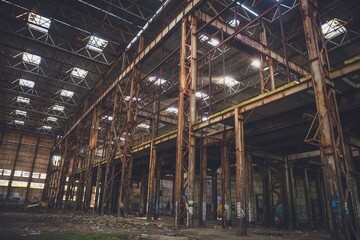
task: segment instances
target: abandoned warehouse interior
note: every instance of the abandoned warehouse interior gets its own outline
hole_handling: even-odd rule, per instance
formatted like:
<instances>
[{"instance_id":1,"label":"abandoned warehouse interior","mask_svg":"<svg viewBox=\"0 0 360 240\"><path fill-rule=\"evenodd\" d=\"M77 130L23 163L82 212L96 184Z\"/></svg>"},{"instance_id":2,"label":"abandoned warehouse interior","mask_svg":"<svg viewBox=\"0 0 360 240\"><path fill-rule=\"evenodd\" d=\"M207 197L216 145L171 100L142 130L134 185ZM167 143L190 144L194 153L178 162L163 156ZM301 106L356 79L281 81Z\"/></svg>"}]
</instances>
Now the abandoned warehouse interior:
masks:
<instances>
[{"instance_id":1,"label":"abandoned warehouse interior","mask_svg":"<svg viewBox=\"0 0 360 240\"><path fill-rule=\"evenodd\" d=\"M143 216L149 221L160 216L172 216L174 229L195 228L216 220L223 228L232 226L238 236L246 236L248 227L260 225L293 230L301 228L326 229L333 239L360 239L359 165L360 133L360 4L355 0L246 0L240 1L224 0L84 1L80 0L44 1L1 0L0 30L1 123L0 148L0 193L3 200L21 199L27 203L38 199L55 208L116 215L120 217Z\"/></svg>"}]
</instances>

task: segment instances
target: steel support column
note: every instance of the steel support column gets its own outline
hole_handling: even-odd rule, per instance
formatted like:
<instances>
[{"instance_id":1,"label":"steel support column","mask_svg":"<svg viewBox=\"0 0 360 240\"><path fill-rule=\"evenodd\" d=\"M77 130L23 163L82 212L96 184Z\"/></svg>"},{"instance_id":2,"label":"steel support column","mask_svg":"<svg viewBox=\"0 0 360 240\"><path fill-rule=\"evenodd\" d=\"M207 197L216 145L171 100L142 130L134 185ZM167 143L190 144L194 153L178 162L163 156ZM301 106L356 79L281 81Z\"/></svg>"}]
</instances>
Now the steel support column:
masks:
<instances>
[{"instance_id":1,"label":"steel support column","mask_svg":"<svg viewBox=\"0 0 360 240\"><path fill-rule=\"evenodd\" d=\"M237 235L242 236L247 236L247 218L246 216L247 212L246 208L247 202L246 190L247 186L246 171L247 171L246 166L245 154L244 133L243 117L239 114L238 109L235 109L234 115L235 125L235 142L236 164L236 198L237 204L236 202L237 224Z\"/></svg>"},{"instance_id":2,"label":"steel support column","mask_svg":"<svg viewBox=\"0 0 360 240\"><path fill-rule=\"evenodd\" d=\"M194 196L195 174L195 136L192 132L192 127L196 121L196 51L197 47L196 26L197 26L195 17L191 16L190 18L190 26L188 26L188 21L186 17L182 18L180 59L180 80L178 102L178 113L177 136L176 159L174 200L175 204L174 209L175 209L174 224L175 229L179 229L180 225L180 217L184 217L185 213L187 216L187 227L193 227L194 219L193 212ZM184 179L183 180L184 170L186 173L187 183L183 187ZM185 211L180 211L182 209Z\"/></svg>"},{"instance_id":3,"label":"steel support column","mask_svg":"<svg viewBox=\"0 0 360 240\"><path fill-rule=\"evenodd\" d=\"M252 166L252 157L250 153L250 151L246 151L245 155L247 171L247 179L248 183L247 188L247 211L248 215L247 218L249 226L254 226L255 224L255 208L254 189L253 181Z\"/></svg>"},{"instance_id":4,"label":"steel support column","mask_svg":"<svg viewBox=\"0 0 360 240\"><path fill-rule=\"evenodd\" d=\"M10 179L8 183L6 195L6 199L9 199L10 197L11 188L14 177L14 175L18 159L23 137L23 132L21 132L18 143L16 149L16 151L13 164L11 171Z\"/></svg>"},{"instance_id":5,"label":"steel support column","mask_svg":"<svg viewBox=\"0 0 360 240\"><path fill-rule=\"evenodd\" d=\"M153 142L151 142L150 153L149 169L148 178L148 189L147 194L146 213L146 217L147 221L151 221L153 210L154 190L154 180L155 176L156 160L156 154L157 156L156 148Z\"/></svg>"},{"instance_id":6,"label":"steel support column","mask_svg":"<svg viewBox=\"0 0 360 240\"><path fill-rule=\"evenodd\" d=\"M351 160L345 150L343 135L335 95L335 89L333 83L329 78L329 65L327 57L326 44L321 31L320 15L318 11L319 7L316 0L300 0L300 6L309 58L317 110L317 117L314 119L319 121L318 131L320 136L313 136L319 146L321 154L321 161L323 167L326 202L328 207L329 225L333 239L360 239L360 208L358 196L358 191L354 179L352 175ZM351 207L353 211L350 211Z\"/></svg>"},{"instance_id":7,"label":"steel support column","mask_svg":"<svg viewBox=\"0 0 360 240\"><path fill-rule=\"evenodd\" d=\"M154 218L156 220L158 220L159 215L160 203L160 195L161 187L160 183L161 175L161 159L160 157L158 161L156 161L155 179L155 201Z\"/></svg>"},{"instance_id":8,"label":"steel support column","mask_svg":"<svg viewBox=\"0 0 360 240\"><path fill-rule=\"evenodd\" d=\"M200 173L199 202L199 225L203 227L207 226L206 225L206 211L207 203L206 205L207 191L207 183L206 185L207 177L207 150L206 146L202 146L200 152L201 150L200 161Z\"/></svg>"},{"instance_id":9,"label":"steel support column","mask_svg":"<svg viewBox=\"0 0 360 240\"><path fill-rule=\"evenodd\" d=\"M93 112L92 115L91 127L90 131L89 144L89 150L87 158L88 158L87 163L87 167L85 175L85 179L86 183L84 209L85 211L89 210L91 202L92 190L93 167L93 162L94 164L96 150L98 131L99 126L98 107L96 107Z\"/></svg>"},{"instance_id":10,"label":"steel support column","mask_svg":"<svg viewBox=\"0 0 360 240\"><path fill-rule=\"evenodd\" d=\"M31 183L34 169L36 160L37 159L37 155L39 147L40 140L40 136L38 136L37 139L35 147L34 157L33 155L32 163L31 167L30 174L27 184L25 197L25 201L29 201L31 199L28 199L30 188Z\"/></svg>"},{"instance_id":11,"label":"steel support column","mask_svg":"<svg viewBox=\"0 0 360 240\"><path fill-rule=\"evenodd\" d=\"M313 228L314 226L312 209L311 208L311 203L309 193L310 189L309 188L308 169L305 168L303 174L303 175L304 193L306 210L307 214L308 226L309 228Z\"/></svg>"},{"instance_id":12,"label":"steel support column","mask_svg":"<svg viewBox=\"0 0 360 240\"><path fill-rule=\"evenodd\" d=\"M231 212L230 203L231 205L230 198L230 175L229 156L229 152L228 145L224 142L221 148L221 184L222 188L221 188L222 218L222 227L225 228L229 227L231 224Z\"/></svg>"}]
</instances>

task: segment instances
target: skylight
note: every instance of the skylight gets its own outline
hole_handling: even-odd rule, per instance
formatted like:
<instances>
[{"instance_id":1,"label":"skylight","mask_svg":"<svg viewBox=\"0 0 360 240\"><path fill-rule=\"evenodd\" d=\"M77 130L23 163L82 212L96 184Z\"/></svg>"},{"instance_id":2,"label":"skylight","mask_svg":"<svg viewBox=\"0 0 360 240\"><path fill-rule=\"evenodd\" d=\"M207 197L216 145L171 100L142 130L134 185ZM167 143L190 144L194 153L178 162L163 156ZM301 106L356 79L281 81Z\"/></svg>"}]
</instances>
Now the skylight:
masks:
<instances>
[{"instance_id":1,"label":"skylight","mask_svg":"<svg viewBox=\"0 0 360 240\"><path fill-rule=\"evenodd\" d=\"M57 120L57 118L56 117L52 117L50 116L46 118L46 120L52 122L56 122Z\"/></svg>"},{"instance_id":2,"label":"skylight","mask_svg":"<svg viewBox=\"0 0 360 240\"><path fill-rule=\"evenodd\" d=\"M28 16L28 27L33 29L44 33L48 33L48 29L50 28L51 21L50 19L34 13L30 12Z\"/></svg>"},{"instance_id":3,"label":"skylight","mask_svg":"<svg viewBox=\"0 0 360 240\"><path fill-rule=\"evenodd\" d=\"M261 64L260 60L256 59L254 59L251 63L251 65L257 68L260 68Z\"/></svg>"},{"instance_id":4,"label":"skylight","mask_svg":"<svg viewBox=\"0 0 360 240\"><path fill-rule=\"evenodd\" d=\"M167 82L165 79L154 77L156 76L151 76L148 78L150 82L154 83L156 85L161 85Z\"/></svg>"},{"instance_id":5,"label":"skylight","mask_svg":"<svg viewBox=\"0 0 360 240\"><path fill-rule=\"evenodd\" d=\"M234 19L233 19L229 21L229 25L232 27L234 27L239 26L240 22L237 18L236 20Z\"/></svg>"},{"instance_id":6,"label":"skylight","mask_svg":"<svg viewBox=\"0 0 360 240\"><path fill-rule=\"evenodd\" d=\"M18 120L14 120L14 123L17 125L24 125L24 121Z\"/></svg>"},{"instance_id":7,"label":"skylight","mask_svg":"<svg viewBox=\"0 0 360 240\"><path fill-rule=\"evenodd\" d=\"M22 86L30 88L34 88L35 82L28 80L20 78L19 81L19 85Z\"/></svg>"},{"instance_id":8,"label":"skylight","mask_svg":"<svg viewBox=\"0 0 360 240\"><path fill-rule=\"evenodd\" d=\"M239 5L244 9L256 17L260 16L259 15L251 9L243 4L242 4L238 2L235 3L238 5Z\"/></svg>"},{"instance_id":9,"label":"skylight","mask_svg":"<svg viewBox=\"0 0 360 240\"><path fill-rule=\"evenodd\" d=\"M104 49L107 46L108 42L107 40L100 38L96 36L90 36L90 38L86 46L86 48L90 49L94 51L99 52L101 53Z\"/></svg>"},{"instance_id":10,"label":"skylight","mask_svg":"<svg viewBox=\"0 0 360 240\"><path fill-rule=\"evenodd\" d=\"M23 55L22 60L25 62L36 65L39 65L41 61L41 57L37 55L32 54L25 52L23 52Z\"/></svg>"},{"instance_id":11,"label":"skylight","mask_svg":"<svg viewBox=\"0 0 360 240\"><path fill-rule=\"evenodd\" d=\"M66 90L64 90L64 89L60 91L60 96L71 98L73 97L74 93L74 92Z\"/></svg>"},{"instance_id":12,"label":"skylight","mask_svg":"<svg viewBox=\"0 0 360 240\"><path fill-rule=\"evenodd\" d=\"M27 112L25 111L19 110L15 110L15 114L17 115L26 116L27 114Z\"/></svg>"},{"instance_id":13,"label":"skylight","mask_svg":"<svg viewBox=\"0 0 360 240\"><path fill-rule=\"evenodd\" d=\"M207 99L209 96L206 94L202 92L196 92L195 94L197 98L203 99Z\"/></svg>"},{"instance_id":14,"label":"skylight","mask_svg":"<svg viewBox=\"0 0 360 240\"><path fill-rule=\"evenodd\" d=\"M88 72L88 71L75 67L74 67L72 71L71 72L71 76L79 78L85 78L87 76Z\"/></svg>"},{"instance_id":15,"label":"skylight","mask_svg":"<svg viewBox=\"0 0 360 240\"><path fill-rule=\"evenodd\" d=\"M165 111L169 113L176 114L178 114L178 109L174 107L170 107L165 110Z\"/></svg>"},{"instance_id":16,"label":"skylight","mask_svg":"<svg viewBox=\"0 0 360 240\"><path fill-rule=\"evenodd\" d=\"M30 103L30 99L25 97L19 96L17 96L16 101L16 102L28 104Z\"/></svg>"},{"instance_id":17,"label":"skylight","mask_svg":"<svg viewBox=\"0 0 360 240\"><path fill-rule=\"evenodd\" d=\"M52 108L52 110L59 111L61 112L64 111L65 107L60 105L55 104Z\"/></svg>"},{"instance_id":18,"label":"skylight","mask_svg":"<svg viewBox=\"0 0 360 240\"><path fill-rule=\"evenodd\" d=\"M215 84L225 84L225 85L230 87L234 86L239 83L239 82L231 77L227 76L224 78L214 78L213 80Z\"/></svg>"},{"instance_id":19,"label":"skylight","mask_svg":"<svg viewBox=\"0 0 360 240\"><path fill-rule=\"evenodd\" d=\"M134 97L133 96L132 101L141 101L141 99L139 98ZM129 101L130 100L130 96L126 96L125 99L125 101Z\"/></svg>"},{"instance_id":20,"label":"skylight","mask_svg":"<svg viewBox=\"0 0 360 240\"><path fill-rule=\"evenodd\" d=\"M44 125L40 128L47 131L49 131L53 128L50 126Z\"/></svg>"},{"instance_id":21,"label":"skylight","mask_svg":"<svg viewBox=\"0 0 360 240\"><path fill-rule=\"evenodd\" d=\"M140 124L136 127L144 129L148 129L151 127L147 124L143 123Z\"/></svg>"},{"instance_id":22,"label":"skylight","mask_svg":"<svg viewBox=\"0 0 360 240\"><path fill-rule=\"evenodd\" d=\"M201 42L206 42L211 45L215 47L220 44L219 40L213 38L209 39L209 37L204 34L201 34L199 38Z\"/></svg>"},{"instance_id":23,"label":"skylight","mask_svg":"<svg viewBox=\"0 0 360 240\"><path fill-rule=\"evenodd\" d=\"M112 121L113 119L113 117L111 116L106 115L101 118L104 120Z\"/></svg>"},{"instance_id":24,"label":"skylight","mask_svg":"<svg viewBox=\"0 0 360 240\"><path fill-rule=\"evenodd\" d=\"M343 25L340 21L339 19L335 18L329 21L328 21L322 25L322 32L325 38L329 40L330 39L334 38L342 34L347 32L346 28Z\"/></svg>"}]
</instances>

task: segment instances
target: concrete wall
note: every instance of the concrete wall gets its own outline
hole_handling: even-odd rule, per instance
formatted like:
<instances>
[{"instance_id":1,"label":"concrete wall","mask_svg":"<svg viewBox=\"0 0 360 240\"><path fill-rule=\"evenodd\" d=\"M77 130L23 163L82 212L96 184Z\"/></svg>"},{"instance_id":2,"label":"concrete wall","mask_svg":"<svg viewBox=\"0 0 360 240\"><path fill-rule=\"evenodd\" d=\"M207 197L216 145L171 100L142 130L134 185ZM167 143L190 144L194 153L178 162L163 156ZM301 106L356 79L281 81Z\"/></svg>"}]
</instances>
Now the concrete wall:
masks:
<instances>
[{"instance_id":1,"label":"concrete wall","mask_svg":"<svg viewBox=\"0 0 360 240\"><path fill-rule=\"evenodd\" d=\"M9 129L2 129L2 140L0 144L0 199L6 197L12 174L13 178L10 188L9 198L20 195L22 201L28 194L28 201L41 199L42 192L44 186L50 153L54 143L54 136L42 135L28 132ZM28 182L30 182L30 186L28 188ZM38 140L39 141L38 148L37 145Z\"/></svg>"}]
</instances>

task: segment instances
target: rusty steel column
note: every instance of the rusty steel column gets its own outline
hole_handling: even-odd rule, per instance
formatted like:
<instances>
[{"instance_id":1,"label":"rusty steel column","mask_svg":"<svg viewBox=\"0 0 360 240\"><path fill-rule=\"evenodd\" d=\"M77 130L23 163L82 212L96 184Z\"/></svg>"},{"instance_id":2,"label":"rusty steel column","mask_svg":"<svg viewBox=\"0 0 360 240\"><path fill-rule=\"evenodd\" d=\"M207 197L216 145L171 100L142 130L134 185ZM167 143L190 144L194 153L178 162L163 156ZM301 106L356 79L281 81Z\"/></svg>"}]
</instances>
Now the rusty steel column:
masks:
<instances>
[{"instance_id":1,"label":"rusty steel column","mask_svg":"<svg viewBox=\"0 0 360 240\"><path fill-rule=\"evenodd\" d=\"M18 159L23 137L23 132L21 132L18 143L16 149L16 151L12 168L11 170L10 179L8 183L6 195L6 199L9 199L10 197L11 188L14 177L14 175L17 164ZM48 164L51 164L51 160L50 163Z\"/></svg>"},{"instance_id":2,"label":"rusty steel column","mask_svg":"<svg viewBox=\"0 0 360 240\"><path fill-rule=\"evenodd\" d=\"M161 187L160 183L161 175L161 156L157 162L156 161L155 179L155 201L154 218L156 220L158 220L160 207L160 195Z\"/></svg>"},{"instance_id":3,"label":"rusty steel column","mask_svg":"<svg viewBox=\"0 0 360 240\"><path fill-rule=\"evenodd\" d=\"M229 156L229 152L228 145L224 142L221 148L221 187L222 185L221 191L222 213L222 226L223 228L228 227L231 225L231 221L230 194L230 175Z\"/></svg>"},{"instance_id":4,"label":"rusty steel column","mask_svg":"<svg viewBox=\"0 0 360 240\"><path fill-rule=\"evenodd\" d=\"M153 141L151 142L150 151L149 171L148 176L148 189L147 194L146 213L146 217L147 221L151 221L153 210L154 190L154 180L155 176L156 160L156 146L155 148L154 143Z\"/></svg>"},{"instance_id":5,"label":"rusty steel column","mask_svg":"<svg viewBox=\"0 0 360 240\"><path fill-rule=\"evenodd\" d=\"M283 172L284 178L285 190L287 193L286 203L287 207L286 218L286 228L291 230L295 229L296 224L295 223L295 207L293 191L292 176L290 172L289 160L287 156L285 156L284 159L284 174Z\"/></svg>"},{"instance_id":6,"label":"rusty steel column","mask_svg":"<svg viewBox=\"0 0 360 240\"><path fill-rule=\"evenodd\" d=\"M196 34L196 18L190 15L190 27L188 27L187 17L182 18L180 57L180 79L179 84L178 107L177 139L176 154L175 180L174 203L175 203L174 210L174 226L178 231L180 224L180 217L184 217L185 213L187 221L186 224L188 227L192 227L194 223L194 216L193 212L194 198L195 172L195 136L192 131L192 127L196 122L196 51L197 47L196 45L197 39ZM183 170L186 171L187 184L183 188L183 178L184 174Z\"/></svg>"},{"instance_id":7,"label":"rusty steel column","mask_svg":"<svg viewBox=\"0 0 360 240\"><path fill-rule=\"evenodd\" d=\"M102 176L102 165L99 163L97 166L96 180L95 191L95 198L93 210L93 213L95 213L95 211L98 211L100 203L99 199L100 197L100 191L101 185L100 187Z\"/></svg>"},{"instance_id":8,"label":"rusty steel column","mask_svg":"<svg viewBox=\"0 0 360 240\"><path fill-rule=\"evenodd\" d=\"M309 195L309 184L308 173L308 169L304 168L303 177L304 183L303 181L304 187L304 191L305 203L307 215L308 221L308 226L309 228L313 228L314 226L313 218L313 214L311 208L311 203Z\"/></svg>"},{"instance_id":9,"label":"rusty steel column","mask_svg":"<svg viewBox=\"0 0 360 240\"><path fill-rule=\"evenodd\" d=\"M322 227L326 228L327 227L326 224L327 219L325 207L324 200L324 195L323 186L320 174L320 170L318 170L316 176L316 189L318 202L318 206L320 211L320 215L321 223Z\"/></svg>"},{"instance_id":10,"label":"rusty steel column","mask_svg":"<svg viewBox=\"0 0 360 240\"><path fill-rule=\"evenodd\" d=\"M206 214L207 186L206 182L207 180L207 150L206 146L201 146L200 158L200 162L201 166L200 167L200 174L199 195L199 225L205 228L206 224Z\"/></svg>"},{"instance_id":11,"label":"rusty steel column","mask_svg":"<svg viewBox=\"0 0 360 240\"><path fill-rule=\"evenodd\" d=\"M218 171L214 170L212 172L212 212L212 219L217 219L218 215L217 214L218 203L217 198L217 172Z\"/></svg>"},{"instance_id":12,"label":"rusty steel column","mask_svg":"<svg viewBox=\"0 0 360 240\"><path fill-rule=\"evenodd\" d=\"M320 136L316 136L320 150L321 161L323 168L326 202L329 217L328 222L333 239L360 239L360 209L358 193L351 167L351 160L345 149L340 118L337 107L335 92L335 88L329 76L329 66L326 48L326 43L321 31L320 15L318 11L319 7L316 0L300 0L300 8L303 21L304 30L308 53L317 110L317 119L319 123L318 130Z\"/></svg>"},{"instance_id":13,"label":"rusty steel column","mask_svg":"<svg viewBox=\"0 0 360 240\"><path fill-rule=\"evenodd\" d=\"M92 114L92 119L90 132L89 143L89 150L87 158L88 158L87 163L87 167L85 175L85 182L86 180L85 187L86 185L85 195L84 210L86 211L90 208L91 202L92 191L93 165L95 158L96 149L98 132L99 125L98 108L100 107L95 107Z\"/></svg>"},{"instance_id":14,"label":"rusty steel column","mask_svg":"<svg viewBox=\"0 0 360 240\"><path fill-rule=\"evenodd\" d=\"M32 163L31 167L30 174L27 184L25 197L25 201L29 201L28 196L29 196L29 192L32 179L34 169L36 160L39 147L40 140L40 136L38 136L37 139L35 147L34 157L33 155Z\"/></svg>"},{"instance_id":15,"label":"rusty steel column","mask_svg":"<svg viewBox=\"0 0 360 240\"><path fill-rule=\"evenodd\" d=\"M273 198L272 193L273 195L272 188L272 175L268 159L265 159L264 161L263 182L263 195L264 221L264 225L268 227L272 225L273 220Z\"/></svg>"},{"instance_id":16,"label":"rusty steel column","mask_svg":"<svg viewBox=\"0 0 360 240\"><path fill-rule=\"evenodd\" d=\"M67 174L69 170L70 156L69 148L70 150L69 143L70 139L68 138L69 139L65 139L63 153L61 159L62 157L61 165L59 169L59 178L56 184L57 184L58 187L56 195L56 206L59 207L63 207L63 199L65 190L66 180Z\"/></svg>"},{"instance_id":17,"label":"rusty steel column","mask_svg":"<svg viewBox=\"0 0 360 240\"><path fill-rule=\"evenodd\" d=\"M141 179L140 196L140 203L139 214L140 216L144 216L146 213L146 197L147 191L146 187L147 183L147 177L145 169L141 174Z\"/></svg>"},{"instance_id":18,"label":"rusty steel column","mask_svg":"<svg viewBox=\"0 0 360 240\"><path fill-rule=\"evenodd\" d=\"M189 130L188 134L189 142L188 170L188 227L194 227L194 199L195 177L195 166L196 142L195 133L192 132L192 127L196 122L197 113L196 110L196 95L197 62L197 41L198 41L196 33L197 31L197 20L194 16L190 16L190 21L190 70L189 68L190 77L188 85L190 86L190 97Z\"/></svg>"},{"instance_id":19,"label":"rusty steel column","mask_svg":"<svg viewBox=\"0 0 360 240\"><path fill-rule=\"evenodd\" d=\"M247 212L246 208L247 202L246 190L247 186L246 171L247 171L246 166L245 151L244 134L243 117L239 114L238 109L235 109L234 115L235 125L235 142L236 164L236 196L237 204L236 202L237 224L237 235L242 236L247 236L247 218L246 216Z\"/></svg>"},{"instance_id":20,"label":"rusty steel column","mask_svg":"<svg viewBox=\"0 0 360 240\"><path fill-rule=\"evenodd\" d=\"M252 157L250 151L246 151L245 154L245 155L247 170L246 170L248 182L247 189L247 202L248 202L247 206L247 210L248 216L247 217L249 226L254 226L255 224L255 208L254 189L253 181L252 166Z\"/></svg>"}]
</instances>

